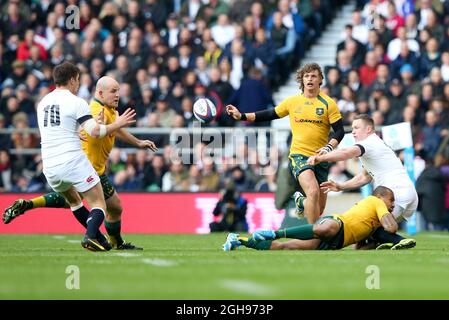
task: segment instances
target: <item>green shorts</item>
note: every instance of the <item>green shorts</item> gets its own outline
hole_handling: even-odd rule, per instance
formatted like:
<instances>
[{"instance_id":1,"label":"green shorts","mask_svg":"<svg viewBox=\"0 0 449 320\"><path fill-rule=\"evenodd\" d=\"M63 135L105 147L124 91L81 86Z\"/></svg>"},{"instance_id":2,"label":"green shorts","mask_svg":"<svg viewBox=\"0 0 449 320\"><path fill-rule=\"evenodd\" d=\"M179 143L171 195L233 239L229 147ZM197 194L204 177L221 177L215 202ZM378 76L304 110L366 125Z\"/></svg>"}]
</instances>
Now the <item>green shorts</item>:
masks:
<instances>
[{"instance_id":1,"label":"green shorts","mask_svg":"<svg viewBox=\"0 0 449 320\"><path fill-rule=\"evenodd\" d=\"M308 157L300 154L289 154L289 166L292 173L296 180L298 176L304 171L309 169L314 171L314 173L319 185L323 182L327 181L328 177L329 169L329 163L325 162L320 163L316 165L308 165L307 163Z\"/></svg>"},{"instance_id":2,"label":"green shorts","mask_svg":"<svg viewBox=\"0 0 449 320\"><path fill-rule=\"evenodd\" d=\"M333 237L329 239L321 239L320 245L315 249L318 250L337 250L343 248L344 240L344 226L343 221L340 220L340 219L333 216L323 216L314 224L320 224L325 221L325 220L330 219L334 220L338 222L340 226L340 229L338 233Z\"/></svg>"},{"instance_id":3,"label":"green shorts","mask_svg":"<svg viewBox=\"0 0 449 320\"><path fill-rule=\"evenodd\" d=\"M105 200L109 199L113 194L114 194L115 190L108 177L106 174L104 174L100 176L100 179L102 187Z\"/></svg>"}]
</instances>

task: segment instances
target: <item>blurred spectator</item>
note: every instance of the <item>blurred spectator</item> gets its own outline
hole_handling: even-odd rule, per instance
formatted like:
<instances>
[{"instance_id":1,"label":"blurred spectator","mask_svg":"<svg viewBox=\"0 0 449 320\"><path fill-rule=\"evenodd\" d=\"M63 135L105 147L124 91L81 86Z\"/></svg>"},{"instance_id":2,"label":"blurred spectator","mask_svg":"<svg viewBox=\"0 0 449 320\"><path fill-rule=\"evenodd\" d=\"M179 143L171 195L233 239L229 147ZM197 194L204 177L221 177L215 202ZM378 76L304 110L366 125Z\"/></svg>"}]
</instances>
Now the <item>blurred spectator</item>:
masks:
<instances>
[{"instance_id":1,"label":"blurred spectator","mask_svg":"<svg viewBox=\"0 0 449 320\"><path fill-rule=\"evenodd\" d=\"M388 57L391 61L394 61L400 54L401 50L401 46L405 43L410 51L411 51L417 54L420 52L420 47L418 43L415 39L407 39L406 29L403 26L398 28L397 35L398 33L397 38L395 38L389 42L387 49L387 53Z\"/></svg>"},{"instance_id":2,"label":"blurred spectator","mask_svg":"<svg viewBox=\"0 0 449 320\"><path fill-rule=\"evenodd\" d=\"M208 3L203 3L199 10L197 14L197 18L201 18L205 20L207 24L212 25L216 23L218 16L222 14L227 15L229 11L229 7L227 3L225 1L221 0L209 0Z\"/></svg>"},{"instance_id":3,"label":"blurred spectator","mask_svg":"<svg viewBox=\"0 0 449 320\"><path fill-rule=\"evenodd\" d=\"M340 75L339 70L335 67L329 67L326 76L326 83L325 88L328 88L329 92L328 93L329 96L337 98L337 99L340 98L342 85L340 79Z\"/></svg>"},{"instance_id":4,"label":"blurred spectator","mask_svg":"<svg viewBox=\"0 0 449 320\"><path fill-rule=\"evenodd\" d=\"M419 94L420 88L420 83L414 79L415 69L409 64L403 64L399 70L400 77L404 87L405 94Z\"/></svg>"},{"instance_id":5,"label":"blurred spectator","mask_svg":"<svg viewBox=\"0 0 449 320\"><path fill-rule=\"evenodd\" d=\"M202 174L201 181L199 188L199 191L210 192L217 192L219 187L220 179L220 175L216 170L214 162L215 161L211 158L208 157L204 159L203 164Z\"/></svg>"},{"instance_id":6,"label":"blurred spectator","mask_svg":"<svg viewBox=\"0 0 449 320\"><path fill-rule=\"evenodd\" d=\"M21 133L16 132L11 135L11 139L13 143L14 149L21 149L36 148L38 145L38 141L34 133L25 132ZM12 124L14 128L19 129L25 129L29 128L28 121L28 116L23 112L18 112L13 116L12 120Z\"/></svg>"},{"instance_id":7,"label":"blurred spectator","mask_svg":"<svg viewBox=\"0 0 449 320\"><path fill-rule=\"evenodd\" d=\"M351 71L353 67L351 62L351 58L349 54L346 50L342 50L337 53L337 63L336 67L339 72L341 81L344 82L347 80L347 77L350 71Z\"/></svg>"},{"instance_id":8,"label":"blurred spectator","mask_svg":"<svg viewBox=\"0 0 449 320\"><path fill-rule=\"evenodd\" d=\"M244 80L238 90L236 90L231 98L228 103L237 105L242 112L256 112L262 110L269 109L275 106L269 90L266 86L262 80L262 74L260 70L254 67L249 70L248 74L248 78ZM266 123L263 125L267 125Z\"/></svg>"},{"instance_id":9,"label":"blurred spectator","mask_svg":"<svg viewBox=\"0 0 449 320\"><path fill-rule=\"evenodd\" d=\"M276 170L272 167L268 167L270 168L266 168L266 174L264 174L260 180L256 183L255 188L254 186L255 191L262 192L276 192L277 188L276 177Z\"/></svg>"},{"instance_id":10,"label":"blurred spectator","mask_svg":"<svg viewBox=\"0 0 449 320\"><path fill-rule=\"evenodd\" d=\"M215 25L211 28L212 36L214 40L221 48L225 48L226 45L234 39L235 35L235 29L230 23L228 16L225 14L220 14L218 17L217 24Z\"/></svg>"},{"instance_id":11,"label":"blurred spectator","mask_svg":"<svg viewBox=\"0 0 449 320\"><path fill-rule=\"evenodd\" d=\"M352 37L358 41L363 44L367 44L368 40L368 29L367 25L363 23L361 13L357 10L352 13Z\"/></svg>"},{"instance_id":12,"label":"blurred spectator","mask_svg":"<svg viewBox=\"0 0 449 320\"><path fill-rule=\"evenodd\" d=\"M7 10L6 15L2 14L1 29L4 33L5 38L9 38L12 35L17 35L22 38L28 25L28 17L27 17L20 13L19 3L13 2L10 1L7 6Z\"/></svg>"},{"instance_id":13,"label":"blurred spectator","mask_svg":"<svg viewBox=\"0 0 449 320\"><path fill-rule=\"evenodd\" d=\"M35 39L36 36L34 30L30 29L28 29L25 34L24 40L23 41L19 46L17 50L17 59L20 60L25 61L29 59L30 57L30 52L32 47L36 47L39 49L40 57L43 61L47 59L47 53L43 45L37 42Z\"/></svg>"},{"instance_id":14,"label":"blurred spectator","mask_svg":"<svg viewBox=\"0 0 449 320\"><path fill-rule=\"evenodd\" d=\"M436 38L430 38L427 42L425 46L426 50L423 53L420 60L420 78L422 79L426 77L430 73L431 69L435 67L439 67L440 63L441 54L438 50L438 42Z\"/></svg>"},{"instance_id":15,"label":"blurred spectator","mask_svg":"<svg viewBox=\"0 0 449 320\"><path fill-rule=\"evenodd\" d=\"M400 15L397 12L395 3L393 1L389 1L388 4L388 17L386 21L386 25L388 29L392 30L394 35L396 36L399 28L405 25L405 23L404 18Z\"/></svg>"},{"instance_id":16,"label":"blurred spectator","mask_svg":"<svg viewBox=\"0 0 449 320\"><path fill-rule=\"evenodd\" d=\"M425 121L425 125L423 128L415 148L421 155L422 158L430 161L435 156L439 146L442 139L442 128L438 124L438 115L434 110L430 110L426 112Z\"/></svg>"},{"instance_id":17,"label":"blurred spectator","mask_svg":"<svg viewBox=\"0 0 449 320\"><path fill-rule=\"evenodd\" d=\"M430 160L427 166L417 179L416 183L416 187L419 198L419 209L425 220L427 230L442 230L447 227L445 205L446 182L445 177L440 173L440 168L436 166Z\"/></svg>"},{"instance_id":18,"label":"blurred spectator","mask_svg":"<svg viewBox=\"0 0 449 320\"><path fill-rule=\"evenodd\" d=\"M3 87L9 86L14 88L25 81L28 74L28 72L26 69L26 65L24 61L19 60L15 60L12 64L12 74L10 74L8 78L5 79L3 83Z\"/></svg>"},{"instance_id":19,"label":"blurred spectator","mask_svg":"<svg viewBox=\"0 0 449 320\"><path fill-rule=\"evenodd\" d=\"M373 51L366 53L365 60L365 64L361 66L359 70L360 76L360 82L366 87L370 86L374 81L376 79L377 73L377 63L375 53Z\"/></svg>"},{"instance_id":20,"label":"blurred spectator","mask_svg":"<svg viewBox=\"0 0 449 320\"><path fill-rule=\"evenodd\" d=\"M338 100L337 105L339 109L343 116L347 113L351 112L355 110L355 98L354 93L350 87L346 85L345 84L342 88L342 90L341 99Z\"/></svg>"},{"instance_id":21,"label":"blurred spectator","mask_svg":"<svg viewBox=\"0 0 449 320\"><path fill-rule=\"evenodd\" d=\"M441 74L443 81L448 82L449 82L449 51L446 51L442 53L441 62L442 60L441 67Z\"/></svg>"},{"instance_id":22,"label":"blurred spectator","mask_svg":"<svg viewBox=\"0 0 449 320\"><path fill-rule=\"evenodd\" d=\"M276 63L277 69L279 73L279 82L284 82L290 73L293 61L292 61L295 48L296 36L295 30L292 28L287 28L283 23L283 18L281 12L275 12L272 19L273 23L273 28L268 28L270 31L270 37L275 49L276 59ZM235 84L233 88L237 88Z\"/></svg>"},{"instance_id":23,"label":"blurred spectator","mask_svg":"<svg viewBox=\"0 0 449 320\"><path fill-rule=\"evenodd\" d=\"M180 159L172 161L170 165L169 171L165 173L162 179L162 191L166 192L169 191L189 191L189 184L188 177L189 175L185 167Z\"/></svg>"},{"instance_id":24,"label":"blurred spectator","mask_svg":"<svg viewBox=\"0 0 449 320\"><path fill-rule=\"evenodd\" d=\"M0 150L0 191L3 192L11 191L12 187L12 183L11 176L12 178L11 162L9 154L7 150Z\"/></svg>"},{"instance_id":25,"label":"blurred spectator","mask_svg":"<svg viewBox=\"0 0 449 320\"><path fill-rule=\"evenodd\" d=\"M153 156L151 162L151 166L149 170L145 172L145 176L143 180L143 183L145 190L155 192L162 190L162 180L165 173L167 171L165 166L163 157L157 154Z\"/></svg>"},{"instance_id":26,"label":"blurred spectator","mask_svg":"<svg viewBox=\"0 0 449 320\"><path fill-rule=\"evenodd\" d=\"M256 67L261 70L265 78L269 79L277 72L276 67L276 55L275 48L271 40L266 38L265 30L261 28L256 30L255 37L253 44L252 43L253 48L255 61L254 62ZM274 80L270 82L275 86L277 85Z\"/></svg>"}]
</instances>

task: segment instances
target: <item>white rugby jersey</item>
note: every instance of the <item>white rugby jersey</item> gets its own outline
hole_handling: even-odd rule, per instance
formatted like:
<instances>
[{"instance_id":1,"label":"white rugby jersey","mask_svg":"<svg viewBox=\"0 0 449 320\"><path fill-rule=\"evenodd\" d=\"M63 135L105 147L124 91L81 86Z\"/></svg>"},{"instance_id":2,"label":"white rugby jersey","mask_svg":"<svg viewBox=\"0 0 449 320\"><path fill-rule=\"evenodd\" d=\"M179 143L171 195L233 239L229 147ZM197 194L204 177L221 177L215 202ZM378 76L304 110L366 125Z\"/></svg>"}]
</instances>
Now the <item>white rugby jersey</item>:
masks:
<instances>
[{"instance_id":1,"label":"white rugby jersey","mask_svg":"<svg viewBox=\"0 0 449 320\"><path fill-rule=\"evenodd\" d=\"M385 143L380 137L375 134L372 134L362 141L358 141L355 145L361 147L362 155L359 157L365 170L370 174L374 181L374 188L381 186L389 187L391 189L399 187L410 187L415 188L407 173L402 163L393 150L385 144Z\"/></svg>"},{"instance_id":2,"label":"white rugby jersey","mask_svg":"<svg viewBox=\"0 0 449 320\"><path fill-rule=\"evenodd\" d=\"M84 155L78 133L78 128L80 124L92 117L89 107L87 102L73 94L68 90L57 89L47 95L38 103L37 112L38 124L41 137L41 150L44 167L53 167L65 163L78 157Z\"/></svg>"}]
</instances>

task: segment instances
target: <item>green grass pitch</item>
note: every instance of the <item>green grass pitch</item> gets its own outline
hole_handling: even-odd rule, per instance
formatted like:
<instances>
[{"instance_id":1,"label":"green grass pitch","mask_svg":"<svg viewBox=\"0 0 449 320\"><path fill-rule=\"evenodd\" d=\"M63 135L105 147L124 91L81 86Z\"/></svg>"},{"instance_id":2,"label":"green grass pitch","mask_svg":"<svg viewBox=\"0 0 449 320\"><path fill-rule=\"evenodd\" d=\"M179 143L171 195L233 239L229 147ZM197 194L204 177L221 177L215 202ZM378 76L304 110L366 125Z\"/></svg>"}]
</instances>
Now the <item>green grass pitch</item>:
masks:
<instances>
[{"instance_id":1,"label":"green grass pitch","mask_svg":"<svg viewBox=\"0 0 449 320\"><path fill-rule=\"evenodd\" d=\"M127 235L126 239L144 247L144 251L112 251L105 253L88 252L80 246L81 235L0 235L0 299L250 299L449 299L449 233L421 233L416 236L417 248L400 251L355 251L350 248L338 251L257 251L244 248L231 252L223 252L221 248L226 234L200 235ZM66 273L66 267L73 265L79 268L79 289L66 289L66 282L73 285L74 273ZM371 269L378 270L378 289L367 289L366 283L376 286L375 274Z\"/></svg>"}]
</instances>

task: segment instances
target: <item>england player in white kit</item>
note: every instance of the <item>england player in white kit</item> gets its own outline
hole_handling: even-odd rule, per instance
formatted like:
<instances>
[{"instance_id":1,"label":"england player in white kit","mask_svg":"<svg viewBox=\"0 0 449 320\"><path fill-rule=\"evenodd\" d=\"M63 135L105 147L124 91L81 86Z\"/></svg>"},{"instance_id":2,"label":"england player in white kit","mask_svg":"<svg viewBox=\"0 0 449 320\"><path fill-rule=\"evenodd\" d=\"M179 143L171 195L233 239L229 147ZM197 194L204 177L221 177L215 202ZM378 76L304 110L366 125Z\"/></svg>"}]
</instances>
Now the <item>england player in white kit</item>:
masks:
<instances>
[{"instance_id":1,"label":"england player in white kit","mask_svg":"<svg viewBox=\"0 0 449 320\"><path fill-rule=\"evenodd\" d=\"M38 124L41 137L41 149L43 165L43 172L49 184L55 192L62 194L67 201L78 220L77 214L83 215L83 221L79 221L86 227L87 231L82 243L84 248L94 251L105 251L104 247L98 241L99 228L104 218L106 206L100 180L96 172L82 150L78 130L80 125L88 134L95 138L100 138L134 122L135 111L129 109L117 118L115 122L109 125L99 124L93 119L87 102L75 95L78 91L80 72L78 68L70 63L66 62L55 67L53 75L56 89L44 97L39 103L37 109ZM85 198L91 208L90 212L83 206L80 194Z\"/></svg>"},{"instance_id":2,"label":"england player in white kit","mask_svg":"<svg viewBox=\"0 0 449 320\"><path fill-rule=\"evenodd\" d=\"M308 163L313 165L322 162L334 162L358 157L362 164L363 168L362 172L346 182L341 183L337 183L333 181L328 181L321 184L321 188L333 191L356 189L373 181L374 189L378 186L384 186L393 190L395 198L395 206L393 212L395 219L400 222L412 216L418 205L418 197L414 185L401 162L392 149L387 146L381 138L376 135L374 123L372 119L366 115L360 115L354 118L352 126L352 133L356 142L354 146L338 149L323 155L309 157ZM384 242L392 243L391 247L398 246L394 249L412 247L416 244L413 239L405 239L397 235L391 236L386 234L382 234Z\"/></svg>"}]
</instances>

